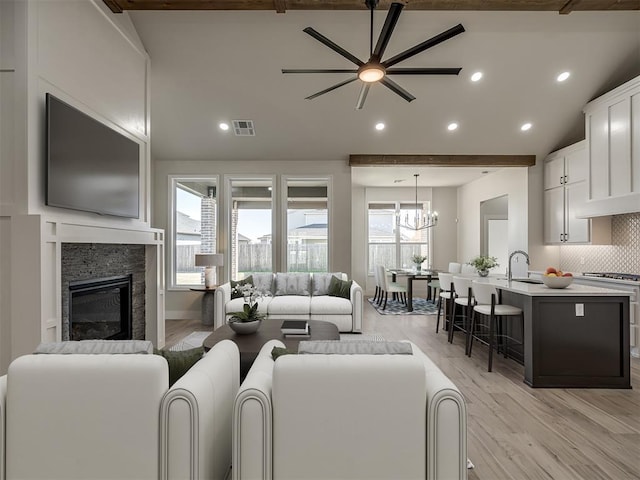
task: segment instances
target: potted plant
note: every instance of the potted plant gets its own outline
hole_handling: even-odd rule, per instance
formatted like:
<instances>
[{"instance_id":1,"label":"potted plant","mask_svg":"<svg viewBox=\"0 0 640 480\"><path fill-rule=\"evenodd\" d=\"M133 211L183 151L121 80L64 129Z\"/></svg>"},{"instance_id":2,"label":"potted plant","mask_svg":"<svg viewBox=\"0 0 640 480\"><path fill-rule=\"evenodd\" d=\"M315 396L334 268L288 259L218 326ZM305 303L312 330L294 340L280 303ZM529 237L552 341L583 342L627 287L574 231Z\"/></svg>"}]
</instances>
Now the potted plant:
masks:
<instances>
[{"instance_id":1,"label":"potted plant","mask_svg":"<svg viewBox=\"0 0 640 480\"><path fill-rule=\"evenodd\" d=\"M415 254L412 256L412 260L416 265L416 270L419 271L421 270L421 265L427 258L426 256L419 254Z\"/></svg>"},{"instance_id":2,"label":"potted plant","mask_svg":"<svg viewBox=\"0 0 640 480\"><path fill-rule=\"evenodd\" d=\"M480 276L484 277L488 276L490 269L499 266L497 262L497 258L492 256L481 255L472 259L469 264L475 267L478 272Z\"/></svg>"},{"instance_id":3,"label":"potted plant","mask_svg":"<svg viewBox=\"0 0 640 480\"><path fill-rule=\"evenodd\" d=\"M258 311L258 300L264 295L256 289L252 284L248 283L243 285L238 285L233 288L233 292L241 294L244 298L244 303L242 311L231 312L231 317L228 322L231 329L240 334L245 334L254 333L259 327L261 321L265 318L265 314Z\"/></svg>"}]
</instances>

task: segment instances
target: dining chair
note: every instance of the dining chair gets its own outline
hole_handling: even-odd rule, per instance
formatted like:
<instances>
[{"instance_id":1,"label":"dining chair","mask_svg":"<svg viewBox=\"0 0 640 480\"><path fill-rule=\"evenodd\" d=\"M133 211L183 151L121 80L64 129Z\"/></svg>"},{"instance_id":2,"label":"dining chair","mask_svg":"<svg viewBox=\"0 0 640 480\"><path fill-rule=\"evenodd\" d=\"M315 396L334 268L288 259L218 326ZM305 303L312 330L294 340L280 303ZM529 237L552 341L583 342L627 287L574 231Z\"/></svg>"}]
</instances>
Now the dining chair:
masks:
<instances>
[{"instance_id":1,"label":"dining chair","mask_svg":"<svg viewBox=\"0 0 640 480\"><path fill-rule=\"evenodd\" d=\"M377 303L380 292L380 284L378 267L376 264L373 269L375 284L375 292L373 298L373 302Z\"/></svg>"},{"instance_id":2,"label":"dining chair","mask_svg":"<svg viewBox=\"0 0 640 480\"><path fill-rule=\"evenodd\" d=\"M453 343L454 333L457 328L466 334L465 341L465 355L468 351L470 318L472 308L474 304L472 289L472 278L460 276L453 276L454 294L451 317L450 316L449 343ZM460 320L456 323L457 306L462 306L462 312L460 316Z\"/></svg>"},{"instance_id":3,"label":"dining chair","mask_svg":"<svg viewBox=\"0 0 640 480\"><path fill-rule=\"evenodd\" d=\"M505 358L507 357L510 338L507 331L498 332L498 327L497 318L506 319L510 317L519 317L524 323L524 314L523 310L515 306L498 303L498 294L495 286L485 282L479 281L473 281L472 284L473 293L477 303L474 307L471 320L468 350L467 353L470 358L471 355L474 337L482 342L480 337L476 332L477 327L483 327L488 330L488 337L486 342L489 348L488 361L488 372L492 372L492 365L493 351L496 346L496 340L498 336L504 339L503 351ZM477 321L478 314L489 318L489 325L478 324Z\"/></svg>"},{"instance_id":4,"label":"dining chair","mask_svg":"<svg viewBox=\"0 0 640 480\"><path fill-rule=\"evenodd\" d=\"M381 285L380 302L382 302L382 298L384 298L384 301L382 309L384 310L386 307L388 297L388 293L397 294L399 298L402 303L407 304L407 291L405 287L394 282L390 282L388 276L387 276L385 267L382 265L378 265L377 267Z\"/></svg>"}]
</instances>

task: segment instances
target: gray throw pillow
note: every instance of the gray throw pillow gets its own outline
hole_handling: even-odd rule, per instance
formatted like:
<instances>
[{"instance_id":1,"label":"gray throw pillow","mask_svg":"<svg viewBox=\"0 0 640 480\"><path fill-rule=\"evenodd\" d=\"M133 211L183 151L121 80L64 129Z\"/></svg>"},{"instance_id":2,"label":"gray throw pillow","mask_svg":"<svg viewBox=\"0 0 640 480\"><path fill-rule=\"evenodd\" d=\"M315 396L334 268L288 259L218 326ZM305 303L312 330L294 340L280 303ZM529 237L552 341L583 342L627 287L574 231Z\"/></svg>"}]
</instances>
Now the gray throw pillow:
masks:
<instances>
[{"instance_id":1,"label":"gray throw pillow","mask_svg":"<svg viewBox=\"0 0 640 480\"><path fill-rule=\"evenodd\" d=\"M276 287L275 296L289 295L308 296L310 295L310 273L276 273Z\"/></svg>"},{"instance_id":2,"label":"gray throw pillow","mask_svg":"<svg viewBox=\"0 0 640 480\"><path fill-rule=\"evenodd\" d=\"M254 286L258 292L264 295L272 295L273 291L272 285L273 283L273 273L253 273L252 276Z\"/></svg>"},{"instance_id":3,"label":"gray throw pillow","mask_svg":"<svg viewBox=\"0 0 640 480\"><path fill-rule=\"evenodd\" d=\"M312 280L312 295L315 296L327 295L330 281L333 276L337 277L338 279L342 278L342 272L337 272L335 273L313 273Z\"/></svg>"}]
</instances>

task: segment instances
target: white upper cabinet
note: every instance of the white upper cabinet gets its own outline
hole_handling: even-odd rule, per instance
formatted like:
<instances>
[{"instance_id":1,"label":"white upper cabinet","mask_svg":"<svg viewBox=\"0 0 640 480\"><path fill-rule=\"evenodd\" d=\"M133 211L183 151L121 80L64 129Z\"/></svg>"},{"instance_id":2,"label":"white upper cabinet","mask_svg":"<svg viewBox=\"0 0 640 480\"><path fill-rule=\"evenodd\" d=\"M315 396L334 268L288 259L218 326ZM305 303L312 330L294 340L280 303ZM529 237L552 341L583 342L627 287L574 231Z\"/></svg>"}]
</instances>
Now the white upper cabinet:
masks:
<instances>
[{"instance_id":1,"label":"white upper cabinet","mask_svg":"<svg viewBox=\"0 0 640 480\"><path fill-rule=\"evenodd\" d=\"M552 153L545 159L544 170L544 235L545 243L610 243L610 219L606 218L593 220L584 218L578 218L577 213L587 200L588 188L587 177L587 155L586 142L582 141Z\"/></svg>"},{"instance_id":2,"label":"white upper cabinet","mask_svg":"<svg viewBox=\"0 0 640 480\"><path fill-rule=\"evenodd\" d=\"M636 212L640 211L640 76L632 80L587 104L585 108L586 133L588 149L588 200L577 212L578 216L589 217Z\"/></svg>"}]
</instances>

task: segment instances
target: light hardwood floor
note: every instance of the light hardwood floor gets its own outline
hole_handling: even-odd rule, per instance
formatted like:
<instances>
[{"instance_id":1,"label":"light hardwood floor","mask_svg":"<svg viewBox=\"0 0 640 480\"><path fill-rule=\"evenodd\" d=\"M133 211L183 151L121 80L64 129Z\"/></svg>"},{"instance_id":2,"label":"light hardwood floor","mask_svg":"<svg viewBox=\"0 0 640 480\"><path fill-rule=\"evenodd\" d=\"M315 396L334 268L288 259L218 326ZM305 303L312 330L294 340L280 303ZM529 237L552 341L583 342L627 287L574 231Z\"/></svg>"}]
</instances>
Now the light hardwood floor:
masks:
<instances>
[{"instance_id":1,"label":"light hardwood floor","mask_svg":"<svg viewBox=\"0 0 640 480\"><path fill-rule=\"evenodd\" d=\"M469 471L469 480L608 479L615 480L640 479L640 361L632 358L632 390L588 389L533 389L523 384L523 367L513 361L494 355L493 373L486 372L487 348L475 343L472 358L464 356L462 335L458 335L453 345L449 344L444 333L435 334L435 316L403 315L380 315L365 300L363 324L363 333L378 333L388 340L410 339L434 360L466 397L468 409L468 454L476 468ZM166 322L167 345L171 346L192 331L212 330L195 319Z\"/></svg>"}]
</instances>

